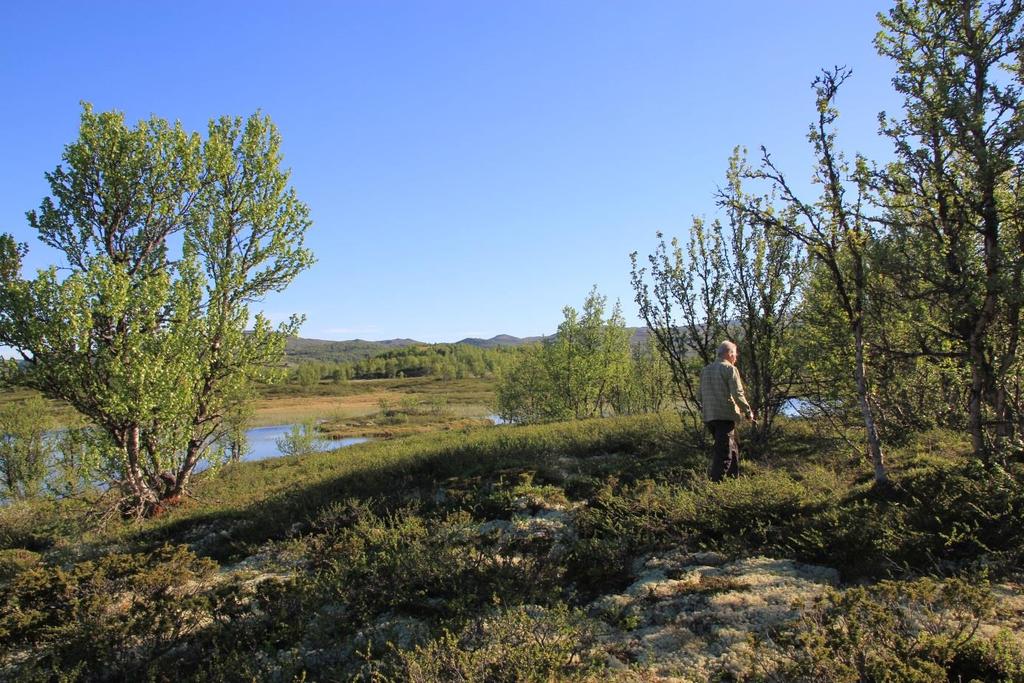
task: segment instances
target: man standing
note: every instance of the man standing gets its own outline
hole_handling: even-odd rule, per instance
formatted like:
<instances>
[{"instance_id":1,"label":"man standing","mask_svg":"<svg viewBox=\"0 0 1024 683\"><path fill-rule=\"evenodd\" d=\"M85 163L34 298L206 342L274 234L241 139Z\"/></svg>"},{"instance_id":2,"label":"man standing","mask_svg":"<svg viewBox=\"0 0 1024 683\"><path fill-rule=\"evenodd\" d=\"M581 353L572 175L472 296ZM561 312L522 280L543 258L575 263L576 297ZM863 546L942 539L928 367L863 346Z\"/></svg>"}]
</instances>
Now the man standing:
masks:
<instances>
[{"instance_id":1,"label":"man standing","mask_svg":"<svg viewBox=\"0 0 1024 683\"><path fill-rule=\"evenodd\" d=\"M754 422L755 416L746 399L739 371L735 366L738 357L737 346L733 343L725 340L718 348L717 361L706 366L701 373L699 392L705 424L714 437L714 443L709 474L712 481L720 481L724 476L737 477L739 468L739 451L736 430L737 422L745 417Z\"/></svg>"}]
</instances>

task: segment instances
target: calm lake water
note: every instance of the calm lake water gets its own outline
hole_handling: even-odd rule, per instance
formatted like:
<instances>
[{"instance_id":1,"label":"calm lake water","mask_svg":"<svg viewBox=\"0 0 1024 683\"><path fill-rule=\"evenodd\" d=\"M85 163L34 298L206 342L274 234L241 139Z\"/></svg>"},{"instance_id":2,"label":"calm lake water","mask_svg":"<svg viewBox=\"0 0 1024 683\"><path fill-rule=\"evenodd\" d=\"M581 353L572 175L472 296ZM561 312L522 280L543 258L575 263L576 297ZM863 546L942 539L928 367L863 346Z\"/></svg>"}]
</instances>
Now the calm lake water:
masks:
<instances>
[{"instance_id":1,"label":"calm lake water","mask_svg":"<svg viewBox=\"0 0 1024 683\"><path fill-rule=\"evenodd\" d=\"M246 431L248 450L242 460L247 461L257 461L281 456L276 442L291 431L292 424L253 428ZM366 442L371 439L363 437L353 437L334 440L320 439L315 442L314 448L319 451L326 450L332 450ZM198 473L208 468L208 463L201 460L194 472ZM498 415L492 415L488 417L496 424L507 424ZM55 440L63 430L56 430L48 433L47 437Z\"/></svg>"},{"instance_id":2,"label":"calm lake water","mask_svg":"<svg viewBox=\"0 0 1024 683\"><path fill-rule=\"evenodd\" d=\"M242 460L246 461L255 461L281 456L276 442L291 431L292 425L277 425L255 428L247 430L246 435L248 441L249 451ZM316 441L314 446L315 450L330 450L366 442L370 439L362 437L354 437L335 440L327 440L321 439Z\"/></svg>"},{"instance_id":3,"label":"calm lake water","mask_svg":"<svg viewBox=\"0 0 1024 683\"><path fill-rule=\"evenodd\" d=\"M248 450L242 459L244 461L257 461L282 456L276 442L290 432L293 425L287 424L253 428L246 431ZM314 450L318 451L331 450L370 441L366 437L354 437L335 440L319 439L314 442ZM208 468L208 464L202 460L196 467L196 474Z\"/></svg>"},{"instance_id":4,"label":"calm lake water","mask_svg":"<svg viewBox=\"0 0 1024 683\"><path fill-rule=\"evenodd\" d=\"M246 437L249 441L249 452L243 460L248 461L263 460L280 457L282 452L278 450L278 439L292 431L292 425L274 425L270 427L256 427L246 431ZM350 438L330 439L317 439L313 444L313 451L330 451L348 445L370 441L368 438L358 436Z\"/></svg>"}]
</instances>

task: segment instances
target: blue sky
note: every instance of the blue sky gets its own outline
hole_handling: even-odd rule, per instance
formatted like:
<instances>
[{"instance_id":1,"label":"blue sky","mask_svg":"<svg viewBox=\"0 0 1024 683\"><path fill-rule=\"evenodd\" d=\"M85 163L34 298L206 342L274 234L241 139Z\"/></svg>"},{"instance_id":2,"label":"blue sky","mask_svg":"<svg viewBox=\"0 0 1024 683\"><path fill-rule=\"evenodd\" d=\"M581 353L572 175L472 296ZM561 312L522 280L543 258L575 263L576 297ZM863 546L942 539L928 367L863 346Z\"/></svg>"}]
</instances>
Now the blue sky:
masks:
<instances>
[{"instance_id":1,"label":"blue sky","mask_svg":"<svg viewBox=\"0 0 1024 683\"><path fill-rule=\"evenodd\" d=\"M37 244L23 216L49 192L42 174L59 164L62 147L75 138L82 99L101 110L119 109L132 121L155 114L202 131L210 117L263 110L278 124L293 184L315 219L307 240L320 260L284 293L264 301L264 310L280 320L293 311L307 315L302 336L331 339L412 337L429 343L505 333L521 336L551 333L560 321L562 305L580 305L592 285L621 304L630 324L639 324L629 284L629 252L653 250L656 230L684 238L693 215L714 216L713 196L734 145L767 146L798 184L808 188L811 161L805 138L814 110L810 82L820 68L843 63L855 72L840 98L842 145L884 160L888 148L876 135L878 112L899 107L889 85L891 65L874 53L875 14L889 4L868 0L699 3L685 2L368 0L339 2L94 2L7 3L0 33L0 150L0 229L30 243L29 270L58 262L59 255Z\"/></svg>"}]
</instances>

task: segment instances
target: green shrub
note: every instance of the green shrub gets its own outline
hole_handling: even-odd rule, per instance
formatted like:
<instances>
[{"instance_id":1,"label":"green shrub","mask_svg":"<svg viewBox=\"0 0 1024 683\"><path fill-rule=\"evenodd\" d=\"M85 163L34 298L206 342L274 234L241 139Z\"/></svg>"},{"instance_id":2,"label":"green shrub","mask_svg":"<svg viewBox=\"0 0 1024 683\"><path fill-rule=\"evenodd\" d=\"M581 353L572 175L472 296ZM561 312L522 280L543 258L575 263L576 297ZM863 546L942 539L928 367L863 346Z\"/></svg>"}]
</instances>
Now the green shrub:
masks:
<instances>
[{"instance_id":1,"label":"green shrub","mask_svg":"<svg viewBox=\"0 0 1024 683\"><path fill-rule=\"evenodd\" d=\"M726 480L719 483L703 483L696 487L695 494L700 497L699 512L692 522L696 527L698 541L704 547L733 552L765 552L769 554L785 556L789 540L801 523L801 519L818 509L824 500L785 471L768 470L755 475Z\"/></svg>"},{"instance_id":2,"label":"green shrub","mask_svg":"<svg viewBox=\"0 0 1024 683\"><path fill-rule=\"evenodd\" d=\"M1016 571L1024 557L1024 468L1006 469L996 466L988 468L976 461L936 460L935 455L913 460L892 493L858 489L814 511L790 537L791 554L804 561L823 563L841 569L846 579L877 578L900 574L944 573L980 567L999 575Z\"/></svg>"},{"instance_id":3,"label":"green shrub","mask_svg":"<svg viewBox=\"0 0 1024 683\"><path fill-rule=\"evenodd\" d=\"M380 419L380 423L386 425L403 425L409 423L409 416L407 413L396 411L390 411L382 416Z\"/></svg>"},{"instance_id":4,"label":"green shrub","mask_svg":"<svg viewBox=\"0 0 1024 683\"><path fill-rule=\"evenodd\" d=\"M879 681L919 681L923 683L948 679L959 658L967 660L980 623L994 612L994 601L984 582L973 583L959 578L945 582L925 578L906 582L884 581L870 588L854 588L824 596L792 626L776 639L788 652L790 663L784 673L785 680L842 682ZM990 669L980 672L986 680L1002 679L1001 672Z\"/></svg>"},{"instance_id":5,"label":"green shrub","mask_svg":"<svg viewBox=\"0 0 1024 683\"><path fill-rule=\"evenodd\" d=\"M446 632L440 637L415 649L399 653L399 679L413 682L432 683L439 681L451 681L500 683L581 680L594 680L603 670L603 656L595 649L596 633L594 626L581 612L559 605L549 609L533 606L524 606L498 611L473 621L456 634Z\"/></svg>"},{"instance_id":6,"label":"green shrub","mask_svg":"<svg viewBox=\"0 0 1024 683\"><path fill-rule=\"evenodd\" d=\"M309 605L342 604L347 618L337 636L350 633L385 613L410 616L435 621L463 621L497 594L518 602L557 600L564 569L550 551L557 539L520 537L500 533L502 526L482 527L465 512L432 521L406 509L382 516L359 508L350 526L338 525L338 530L311 540L312 572L301 583Z\"/></svg>"},{"instance_id":7,"label":"green shrub","mask_svg":"<svg viewBox=\"0 0 1024 683\"><path fill-rule=\"evenodd\" d=\"M23 571L36 565L39 561L40 555L32 551L18 548L19 549L8 549L0 550L0 583L9 581Z\"/></svg>"},{"instance_id":8,"label":"green shrub","mask_svg":"<svg viewBox=\"0 0 1024 683\"><path fill-rule=\"evenodd\" d=\"M791 472L770 470L716 484L699 484L693 487L700 513L693 521L692 538L700 546L735 553L759 553L827 565L839 569L846 580L884 578L900 574L945 573L972 568L985 568L998 573L1012 573L1024 558L1024 468L986 467L976 461L938 460L929 456L913 460L893 491L876 490L865 486L843 487L834 476L811 465Z\"/></svg>"},{"instance_id":9,"label":"green shrub","mask_svg":"<svg viewBox=\"0 0 1024 683\"><path fill-rule=\"evenodd\" d=\"M867 497L852 496L844 500L837 500L814 511L798 524L794 524L784 544L788 550L787 554L805 562L823 564L839 569L846 580L887 577L892 572L907 569L905 565L894 564L893 558L904 555L902 549L915 530L904 523L904 509L899 504ZM919 569L926 565L923 556L915 564Z\"/></svg>"},{"instance_id":10,"label":"green shrub","mask_svg":"<svg viewBox=\"0 0 1024 683\"><path fill-rule=\"evenodd\" d=\"M311 523L312 530L320 538L333 538L338 534L360 523L364 523L374 515L374 501L355 498L347 498L342 500L331 503L318 512Z\"/></svg>"},{"instance_id":11,"label":"green shrub","mask_svg":"<svg viewBox=\"0 0 1024 683\"><path fill-rule=\"evenodd\" d=\"M569 507L569 501L564 490L558 486L533 483L537 472L529 471L518 472L517 483L510 486L503 475L494 485L491 491L480 503L480 511L486 518L508 518L515 514L532 513L545 508L558 508L563 509Z\"/></svg>"},{"instance_id":12,"label":"green shrub","mask_svg":"<svg viewBox=\"0 0 1024 683\"><path fill-rule=\"evenodd\" d=\"M0 507L0 548L23 548L36 551L49 549L53 544L51 527L56 526L53 511L54 505L51 501L39 500L35 501L17 501Z\"/></svg>"},{"instance_id":13,"label":"green shrub","mask_svg":"<svg viewBox=\"0 0 1024 683\"><path fill-rule=\"evenodd\" d=\"M950 673L949 680L998 680L1010 683L1024 683L1024 652L1021 648L1021 637L1007 630L1002 630L992 639L976 638L972 639L956 651L948 667Z\"/></svg>"},{"instance_id":14,"label":"green shrub","mask_svg":"<svg viewBox=\"0 0 1024 683\"><path fill-rule=\"evenodd\" d=\"M293 424L289 431L276 440L276 446L283 457L299 458L311 454L317 450L317 434L315 422L310 420L301 423Z\"/></svg>"},{"instance_id":15,"label":"green shrub","mask_svg":"<svg viewBox=\"0 0 1024 683\"><path fill-rule=\"evenodd\" d=\"M915 556L930 555L954 562L969 562L982 555L1013 552L1012 561L1021 559L1020 551L1024 546L1024 467L1016 466L1007 470L997 465L987 466L975 459L953 467L933 467L904 483L910 495L906 523L919 532L907 553Z\"/></svg>"},{"instance_id":16,"label":"green shrub","mask_svg":"<svg viewBox=\"0 0 1024 683\"><path fill-rule=\"evenodd\" d=\"M573 512L578 538L570 556L568 573L577 583L577 587L587 594L594 594L621 587L628 578L632 558L650 550L689 543L698 502L692 493L679 487L660 484L647 480L624 486L612 478L583 507Z\"/></svg>"},{"instance_id":17,"label":"green shrub","mask_svg":"<svg viewBox=\"0 0 1024 683\"><path fill-rule=\"evenodd\" d=\"M111 554L97 561L82 562L68 571L59 567L39 566L20 572L10 583L0 588L0 659L6 667L15 666L19 677L30 678L51 671L79 671L84 678L131 678L159 665L159 658L209 620L211 608L203 583L217 567L213 562L195 557L187 548L166 546L150 554Z\"/></svg>"},{"instance_id":18,"label":"green shrub","mask_svg":"<svg viewBox=\"0 0 1024 683\"><path fill-rule=\"evenodd\" d=\"M45 401L38 394L21 401L0 403L0 471L4 472L0 480L0 494L9 500L21 500L36 497L42 493L47 472L52 463L55 451L52 441L47 436L47 432L52 429L52 421Z\"/></svg>"},{"instance_id":19,"label":"green shrub","mask_svg":"<svg viewBox=\"0 0 1024 683\"><path fill-rule=\"evenodd\" d=\"M302 680L306 666L295 655L305 633L310 628L309 607L303 604L294 579L270 578L252 583L235 583L217 587L211 596L213 622L180 648L177 670L181 673L181 680L206 681L225 681ZM330 612L324 609L324 619Z\"/></svg>"}]
</instances>

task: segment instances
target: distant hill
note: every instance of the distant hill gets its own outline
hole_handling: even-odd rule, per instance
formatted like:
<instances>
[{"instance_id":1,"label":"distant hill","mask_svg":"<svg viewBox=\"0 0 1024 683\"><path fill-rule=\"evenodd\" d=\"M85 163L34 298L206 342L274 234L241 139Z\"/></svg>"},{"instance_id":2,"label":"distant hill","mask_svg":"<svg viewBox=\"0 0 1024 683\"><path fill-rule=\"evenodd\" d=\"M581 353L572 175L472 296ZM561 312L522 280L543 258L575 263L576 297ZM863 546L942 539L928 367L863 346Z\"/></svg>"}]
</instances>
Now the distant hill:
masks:
<instances>
[{"instance_id":1,"label":"distant hill","mask_svg":"<svg viewBox=\"0 0 1024 683\"><path fill-rule=\"evenodd\" d=\"M285 351L286 359L289 363L312 362L353 362L370 358L385 352L415 346L429 346L429 344L408 338L372 341L358 339L338 341L293 337L288 339ZM502 347L512 347L539 342L548 337L542 336L534 336L522 338L504 334L500 334L488 339L476 338L467 338L451 343L461 344L487 349ZM631 344L636 345L645 343L650 333L646 327L629 328L632 335Z\"/></svg>"},{"instance_id":2,"label":"distant hill","mask_svg":"<svg viewBox=\"0 0 1024 683\"><path fill-rule=\"evenodd\" d=\"M632 332L631 343L632 346L638 346L646 344L651 335L650 329L646 327L627 328Z\"/></svg>"},{"instance_id":3,"label":"distant hill","mask_svg":"<svg viewBox=\"0 0 1024 683\"><path fill-rule=\"evenodd\" d=\"M487 349L511 346L517 346L537 342L542 340L546 337L539 336L520 338L505 334L501 334L489 339L473 338L466 338L454 343L460 344L464 344Z\"/></svg>"},{"instance_id":4,"label":"distant hill","mask_svg":"<svg viewBox=\"0 0 1024 683\"><path fill-rule=\"evenodd\" d=\"M505 334L501 334L489 339L471 338L466 338L454 343L470 345L487 349L506 346L518 346L538 342L550 337L548 336L536 336L521 338ZM644 327L626 328L632 333L631 344L635 346L645 343L650 335L648 328Z\"/></svg>"},{"instance_id":5,"label":"distant hill","mask_svg":"<svg viewBox=\"0 0 1024 683\"><path fill-rule=\"evenodd\" d=\"M327 362L352 362L366 359L387 351L422 345L425 343L410 339L395 339L379 341L356 340L337 341L292 337L287 340L285 351L286 360L291 363L314 361Z\"/></svg>"}]
</instances>

